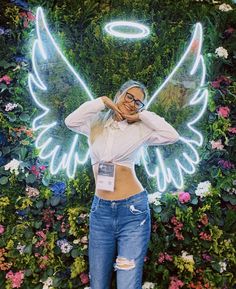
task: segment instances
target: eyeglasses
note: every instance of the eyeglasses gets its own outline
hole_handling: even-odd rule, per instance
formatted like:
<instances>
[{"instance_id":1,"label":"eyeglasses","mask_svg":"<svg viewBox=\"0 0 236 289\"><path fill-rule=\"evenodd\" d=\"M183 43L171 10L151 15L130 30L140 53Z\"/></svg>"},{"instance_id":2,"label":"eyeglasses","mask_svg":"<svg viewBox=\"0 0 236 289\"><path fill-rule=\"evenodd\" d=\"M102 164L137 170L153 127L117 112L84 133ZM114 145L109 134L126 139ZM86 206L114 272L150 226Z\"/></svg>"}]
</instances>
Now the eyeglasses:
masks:
<instances>
[{"instance_id":1,"label":"eyeglasses","mask_svg":"<svg viewBox=\"0 0 236 289\"><path fill-rule=\"evenodd\" d=\"M133 102L134 100L135 108L139 110L140 109L144 107L145 105L143 102L137 99L135 99L133 95L127 92L126 91L125 97L125 101L129 102Z\"/></svg>"}]
</instances>

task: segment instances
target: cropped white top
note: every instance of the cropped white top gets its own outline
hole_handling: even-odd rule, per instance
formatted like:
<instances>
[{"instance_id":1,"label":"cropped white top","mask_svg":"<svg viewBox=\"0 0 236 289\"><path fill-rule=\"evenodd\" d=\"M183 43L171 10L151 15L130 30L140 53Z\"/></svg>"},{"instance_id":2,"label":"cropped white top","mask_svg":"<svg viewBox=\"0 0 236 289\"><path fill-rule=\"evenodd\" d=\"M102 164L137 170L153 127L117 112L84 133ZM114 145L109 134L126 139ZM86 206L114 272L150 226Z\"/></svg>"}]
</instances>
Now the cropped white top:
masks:
<instances>
[{"instance_id":1,"label":"cropped white top","mask_svg":"<svg viewBox=\"0 0 236 289\"><path fill-rule=\"evenodd\" d=\"M92 145L89 142L91 162L93 165L101 161L111 162L132 168L134 168L135 163L140 164L140 155L139 151L143 145L161 145L175 143L179 138L179 134L170 124L166 122L164 118L159 116L153 112L144 110L138 114L141 120L133 123L128 123L126 119L122 121L116 121L111 118L106 121L104 128L101 134L97 136ZM65 118L65 125L72 131L89 136L90 132L90 126L92 121L97 114L105 108L105 105L101 97L84 103L82 105Z\"/></svg>"}]
</instances>

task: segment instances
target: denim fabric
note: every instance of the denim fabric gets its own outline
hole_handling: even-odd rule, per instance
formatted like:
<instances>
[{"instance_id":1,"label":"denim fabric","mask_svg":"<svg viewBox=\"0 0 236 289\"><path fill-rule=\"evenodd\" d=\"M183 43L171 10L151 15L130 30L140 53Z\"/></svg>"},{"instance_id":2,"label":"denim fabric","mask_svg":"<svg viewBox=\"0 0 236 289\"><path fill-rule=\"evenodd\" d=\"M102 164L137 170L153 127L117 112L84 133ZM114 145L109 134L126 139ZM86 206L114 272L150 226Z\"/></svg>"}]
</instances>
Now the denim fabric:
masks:
<instances>
[{"instance_id":1,"label":"denim fabric","mask_svg":"<svg viewBox=\"0 0 236 289\"><path fill-rule=\"evenodd\" d=\"M147 252L151 229L151 224L150 209L148 201L148 192L144 190L141 192L122 200L105 200L95 195L94 196L89 216L89 267L90 289L110 289L111 284L112 270L116 271L116 277L117 289L142 289L142 281L144 258ZM120 258L125 258L125 260Z\"/></svg>"}]
</instances>

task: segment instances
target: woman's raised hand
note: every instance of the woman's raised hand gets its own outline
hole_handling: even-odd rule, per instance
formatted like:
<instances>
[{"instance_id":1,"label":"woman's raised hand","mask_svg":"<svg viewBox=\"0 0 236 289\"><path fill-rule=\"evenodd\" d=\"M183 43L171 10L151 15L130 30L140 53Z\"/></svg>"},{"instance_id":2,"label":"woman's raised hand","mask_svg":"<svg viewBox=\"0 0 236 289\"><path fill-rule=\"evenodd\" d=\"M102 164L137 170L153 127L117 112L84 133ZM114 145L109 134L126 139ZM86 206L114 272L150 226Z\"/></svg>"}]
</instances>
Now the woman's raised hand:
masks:
<instances>
[{"instance_id":1,"label":"woman's raised hand","mask_svg":"<svg viewBox=\"0 0 236 289\"><path fill-rule=\"evenodd\" d=\"M101 97L106 107L107 107L113 110L115 113L119 121L125 120L124 119L123 114L121 110L118 107L110 98L106 96L103 96Z\"/></svg>"}]
</instances>

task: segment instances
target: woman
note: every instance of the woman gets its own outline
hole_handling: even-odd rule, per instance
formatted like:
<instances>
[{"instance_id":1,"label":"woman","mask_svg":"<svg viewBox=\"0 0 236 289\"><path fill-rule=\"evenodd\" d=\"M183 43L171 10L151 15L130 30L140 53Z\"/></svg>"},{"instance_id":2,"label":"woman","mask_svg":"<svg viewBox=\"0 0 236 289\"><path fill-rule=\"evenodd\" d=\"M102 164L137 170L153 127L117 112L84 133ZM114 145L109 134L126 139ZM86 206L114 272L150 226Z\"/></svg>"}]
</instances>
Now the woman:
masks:
<instances>
[{"instance_id":1,"label":"woman","mask_svg":"<svg viewBox=\"0 0 236 289\"><path fill-rule=\"evenodd\" d=\"M152 112L144 110L147 99L147 91L144 85L139 82L131 80L123 84L115 96L114 101L105 96L85 102L65 119L65 123L69 129L83 134L89 137L90 154L96 186L95 193L89 215L89 272L91 289L110 289L112 269L117 270L117 289L142 289L142 273L144 260L150 239L151 225L150 210L148 200L148 192L137 179L134 168L134 164L139 162L140 156L140 150L143 145L157 145L174 143L179 139L179 135L175 129L161 117ZM107 107L107 112L101 112Z\"/></svg>"}]
</instances>

